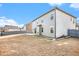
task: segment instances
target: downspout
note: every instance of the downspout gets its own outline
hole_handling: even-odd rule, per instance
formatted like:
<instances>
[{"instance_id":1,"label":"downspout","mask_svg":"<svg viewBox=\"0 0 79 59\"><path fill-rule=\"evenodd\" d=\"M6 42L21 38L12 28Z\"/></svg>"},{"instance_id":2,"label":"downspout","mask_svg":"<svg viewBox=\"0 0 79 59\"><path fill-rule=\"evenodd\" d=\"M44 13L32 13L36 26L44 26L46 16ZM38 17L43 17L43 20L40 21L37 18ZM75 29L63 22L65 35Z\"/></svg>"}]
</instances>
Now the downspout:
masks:
<instances>
[{"instance_id":1,"label":"downspout","mask_svg":"<svg viewBox=\"0 0 79 59\"><path fill-rule=\"evenodd\" d=\"M54 36L54 40L56 40L56 8L55 10L55 23L54 32L55 30Z\"/></svg>"}]
</instances>

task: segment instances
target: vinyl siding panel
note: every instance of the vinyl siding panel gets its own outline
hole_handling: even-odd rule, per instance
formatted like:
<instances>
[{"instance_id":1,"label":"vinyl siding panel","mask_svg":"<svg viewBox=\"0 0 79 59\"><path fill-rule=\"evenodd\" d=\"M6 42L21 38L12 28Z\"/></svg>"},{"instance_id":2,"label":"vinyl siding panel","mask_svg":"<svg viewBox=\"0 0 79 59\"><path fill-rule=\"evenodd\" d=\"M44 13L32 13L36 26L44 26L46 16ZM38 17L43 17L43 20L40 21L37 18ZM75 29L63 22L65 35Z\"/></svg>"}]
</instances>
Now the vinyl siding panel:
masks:
<instances>
[{"instance_id":1,"label":"vinyl siding panel","mask_svg":"<svg viewBox=\"0 0 79 59\"><path fill-rule=\"evenodd\" d=\"M34 28L37 28L37 35L39 32L38 24L39 26L41 24L43 28L42 36L43 35L50 37L54 37L55 33L50 33L50 28L53 27L53 31L55 32L54 28L55 22L54 23L55 19L55 10L54 10L50 12L41 17L32 23L32 27L34 27L32 29L34 33ZM53 20L51 20L51 15L53 15ZM43 22L42 23L42 21L43 21Z\"/></svg>"},{"instance_id":2,"label":"vinyl siding panel","mask_svg":"<svg viewBox=\"0 0 79 59\"><path fill-rule=\"evenodd\" d=\"M67 36L68 32L67 34L68 29L75 29L76 22L74 17L73 17L62 12L58 10L56 10L56 37L60 37L64 35L65 36ZM73 22L74 20L74 24Z\"/></svg>"}]
</instances>

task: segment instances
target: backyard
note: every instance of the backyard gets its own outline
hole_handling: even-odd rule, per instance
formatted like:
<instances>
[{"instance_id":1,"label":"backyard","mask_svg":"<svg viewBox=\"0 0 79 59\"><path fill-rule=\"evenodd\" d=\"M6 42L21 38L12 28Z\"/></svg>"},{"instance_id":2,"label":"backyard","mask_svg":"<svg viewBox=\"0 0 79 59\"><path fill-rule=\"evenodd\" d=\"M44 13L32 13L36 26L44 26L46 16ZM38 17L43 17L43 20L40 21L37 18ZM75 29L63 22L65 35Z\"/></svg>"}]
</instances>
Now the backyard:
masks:
<instances>
[{"instance_id":1,"label":"backyard","mask_svg":"<svg viewBox=\"0 0 79 59\"><path fill-rule=\"evenodd\" d=\"M5 57L5 55L10 56L74 56L72 55L77 56L79 56L79 45L78 47L79 43L79 38L70 38L72 37L68 38L60 38L57 40L51 40L51 39L47 37L43 37L34 35L18 35L20 36L16 36L10 37L0 38L0 55L4 55Z\"/></svg>"}]
</instances>

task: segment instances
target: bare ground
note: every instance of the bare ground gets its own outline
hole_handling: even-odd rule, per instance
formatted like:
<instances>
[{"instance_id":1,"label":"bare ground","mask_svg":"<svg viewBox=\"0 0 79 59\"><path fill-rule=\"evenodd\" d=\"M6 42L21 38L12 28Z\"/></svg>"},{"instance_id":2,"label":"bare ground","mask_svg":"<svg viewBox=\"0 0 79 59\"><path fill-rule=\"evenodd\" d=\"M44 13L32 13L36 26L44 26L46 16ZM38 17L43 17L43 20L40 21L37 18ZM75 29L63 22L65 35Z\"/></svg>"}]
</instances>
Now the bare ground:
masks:
<instances>
[{"instance_id":1,"label":"bare ground","mask_svg":"<svg viewBox=\"0 0 79 59\"><path fill-rule=\"evenodd\" d=\"M0 38L0 55L2 55L7 56L5 55L10 56L65 56L63 55L68 56L79 56L79 38L63 38L61 39L60 37L60 40L55 40L57 41L50 40L50 39L46 37L42 37L30 35L21 35L17 36L8 38Z\"/></svg>"}]
</instances>

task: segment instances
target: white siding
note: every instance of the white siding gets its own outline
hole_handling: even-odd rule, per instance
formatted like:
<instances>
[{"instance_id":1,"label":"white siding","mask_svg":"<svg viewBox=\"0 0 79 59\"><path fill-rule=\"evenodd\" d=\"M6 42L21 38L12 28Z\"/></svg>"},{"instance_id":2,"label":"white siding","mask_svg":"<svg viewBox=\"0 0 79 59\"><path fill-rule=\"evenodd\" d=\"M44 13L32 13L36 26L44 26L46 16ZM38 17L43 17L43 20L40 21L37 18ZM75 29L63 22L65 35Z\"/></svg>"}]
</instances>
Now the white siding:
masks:
<instances>
[{"instance_id":1,"label":"white siding","mask_svg":"<svg viewBox=\"0 0 79 59\"><path fill-rule=\"evenodd\" d=\"M22 30L26 31L26 26L25 24Z\"/></svg>"},{"instance_id":2,"label":"white siding","mask_svg":"<svg viewBox=\"0 0 79 59\"><path fill-rule=\"evenodd\" d=\"M56 35L56 38L60 37L64 35L65 36L67 36L67 33L68 29L76 29L76 23L75 19L77 19L73 17L57 9L54 10L48 13L43 16L32 22L32 31L34 32L35 27L37 32L36 34L39 34L39 27L37 26L41 24L43 28L42 36L43 35L50 37L55 37L55 35ZM51 33L50 30L51 27L53 27L54 33ZM53 20L51 20L51 16L53 13ZM56 30L55 29L55 20L56 22ZM40 21L44 20L43 21L43 22ZM56 34L55 34L55 30L56 32ZM74 24L73 22L74 20Z\"/></svg>"},{"instance_id":3,"label":"white siding","mask_svg":"<svg viewBox=\"0 0 79 59\"><path fill-rule=\"evenodd\" d=\"M68 29L75 29L75 25L77 24L73 23L73 20L75 23L75 18L64 13L62 11L56 10L56 37L59 37L63 35L67 36L67 33Z\"/></svg>"},{"instance_id":4,"label":"white siding","mask_svg":"<svg viewBox=\"0 0 79 59\"><path fill-rule=\"evenodd\" d=\"M37 35L39 31L37 25L42 24L43 30L42 35L49 36L50 37L54 37L54 34L56 33L50 33L50 29L52 26L54 30L54 27L55 21L54 23L55 19L55 10L53 10L53 11L48 13L36 20L32 23L32 29L34 33L34 28L37 28ZM51 20L51 13L53 16L53 20ZM43 23L41 22L43 19ZM54 31L54 32L55 32L56 31Z\"/></svg>"}]
</instances>

